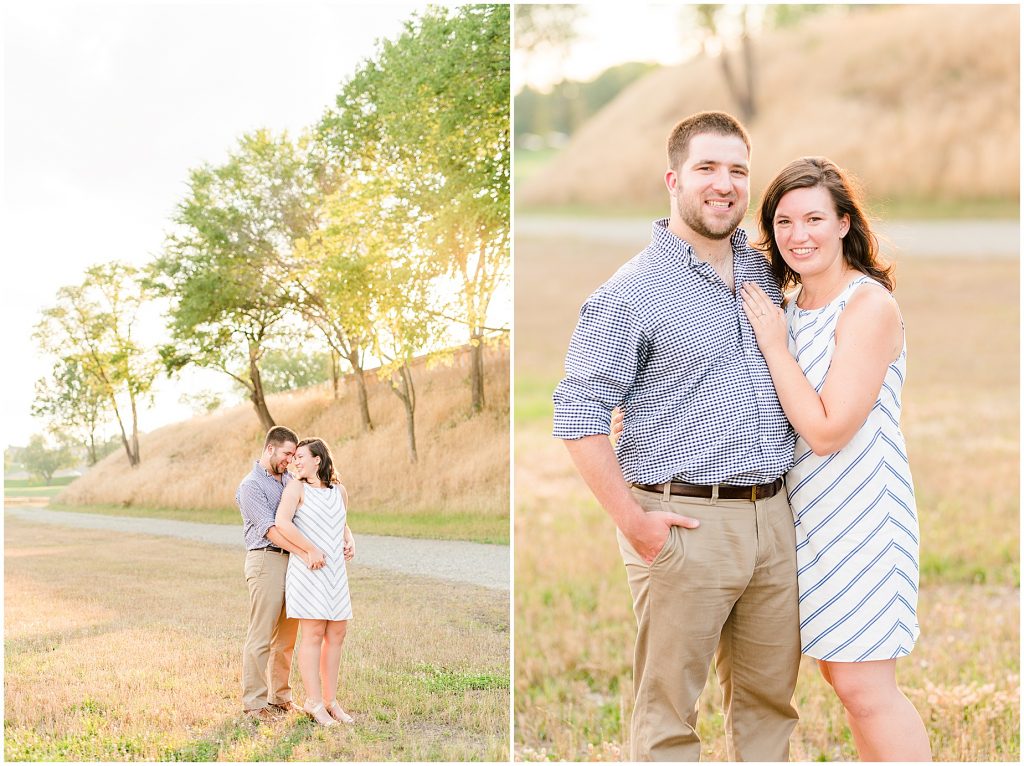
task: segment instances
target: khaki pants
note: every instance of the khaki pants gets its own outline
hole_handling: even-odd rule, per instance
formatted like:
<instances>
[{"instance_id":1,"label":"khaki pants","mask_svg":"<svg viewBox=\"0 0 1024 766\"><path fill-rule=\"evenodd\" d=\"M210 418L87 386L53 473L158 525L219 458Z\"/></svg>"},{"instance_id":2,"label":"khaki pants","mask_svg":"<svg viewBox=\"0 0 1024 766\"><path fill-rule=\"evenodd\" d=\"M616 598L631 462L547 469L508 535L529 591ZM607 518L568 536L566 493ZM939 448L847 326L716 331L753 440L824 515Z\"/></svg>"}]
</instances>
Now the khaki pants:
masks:
<instances>
[{"instance_id":1,"label":"khaki pants","mask_svg":"<svg viewBox=\"0 0 1024 766\"><path fill-rule=\"evenodd\" d=\"M625 562L638 625L634 662L634 709L631 722L631 760L699 761L701 742L696 732L698 699L705 685L713 656L724 695L728 757L733 761L786 761L789 756L789 738L798 718L791 702L799 668L800 647L794 523L785 491L761 501L685 498L631 490L644 511L668 511L699 519L702 526L693 530L672 526L667 544L648 566L619 531L620 550Z\"/></svg>"},{"instance_id":2,"label":"khaki pants","mask_svg":"<svg viewBox=\"0 0 1024 766\"><path fill-rule=\"evenodd\" d=\"M292 699L289 681L293 652L299 621L285 617L285 581L289 555L261 549L247 552L245 563L245 575L250 597L249 625L243 653L242 688L242 701L244 710L254 710L270 704L279 704Z\"/></svg>"}]
</instances>

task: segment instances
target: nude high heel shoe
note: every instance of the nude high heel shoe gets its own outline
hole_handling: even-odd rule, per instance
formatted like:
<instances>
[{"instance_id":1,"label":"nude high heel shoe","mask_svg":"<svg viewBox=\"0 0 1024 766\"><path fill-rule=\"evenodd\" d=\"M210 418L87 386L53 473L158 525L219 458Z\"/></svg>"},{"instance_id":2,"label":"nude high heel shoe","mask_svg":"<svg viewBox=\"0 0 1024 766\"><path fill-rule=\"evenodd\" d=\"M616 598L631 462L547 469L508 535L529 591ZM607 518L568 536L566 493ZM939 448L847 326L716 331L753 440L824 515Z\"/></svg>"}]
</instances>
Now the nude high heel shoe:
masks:
<instances>
[{"instance_id":1,"label":"nude high heel shoe","mask_svg":"<svg viewBox=\"0 0 1024 766\"><path fill-rule=\"evenodd\" d=\"M326 705L327 712L335 721L346 724L353 724L354 720L353 717L344 711L335 699Z\"/></svg>"},{"instance_id":2,"label":"nude high heel shoe","mask_svg":"<svg viewBox=\"0 0 1024 766\"><path fill-rule=\"evenodd\" d=\"M303 710L308 714L319 724L323 726L328 727L337 725L337 722L327 711L322 701L313 705L310 700L306 700L303 706Z\"/></svg>"}]
</instances>

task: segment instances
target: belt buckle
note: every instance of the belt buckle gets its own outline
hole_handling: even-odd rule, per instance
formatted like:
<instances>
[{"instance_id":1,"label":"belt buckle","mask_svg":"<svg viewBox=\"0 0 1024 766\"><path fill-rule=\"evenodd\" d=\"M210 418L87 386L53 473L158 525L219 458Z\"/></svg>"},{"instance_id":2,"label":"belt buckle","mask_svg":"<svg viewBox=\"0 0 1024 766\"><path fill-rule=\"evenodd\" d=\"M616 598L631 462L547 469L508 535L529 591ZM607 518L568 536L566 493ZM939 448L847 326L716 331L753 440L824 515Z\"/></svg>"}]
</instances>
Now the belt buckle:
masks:
<instances>
[{"instance_id":1,"label":"belt buckle","mask_svg":"<svg viewBox=\"0 0 1024 766\"><path fill-rule=\"evenodd\" d=\"M757 497L757 484L751 486L751 495L750 500L752 503L756 503Z\"/></svg>"}]
</instances>

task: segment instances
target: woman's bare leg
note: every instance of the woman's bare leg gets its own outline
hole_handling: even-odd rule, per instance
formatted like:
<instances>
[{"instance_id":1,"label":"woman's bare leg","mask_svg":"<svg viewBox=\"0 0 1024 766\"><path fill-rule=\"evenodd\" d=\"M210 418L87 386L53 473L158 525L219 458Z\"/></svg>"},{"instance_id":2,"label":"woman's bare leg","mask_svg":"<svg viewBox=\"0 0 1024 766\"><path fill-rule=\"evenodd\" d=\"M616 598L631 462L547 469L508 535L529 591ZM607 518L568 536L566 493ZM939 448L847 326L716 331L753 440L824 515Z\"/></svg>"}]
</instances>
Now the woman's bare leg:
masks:
<instances>
[{"instance_id":1,"label":"woman's bare leg","mask_svg":"<svg viewBox=\"0 0 1024 766\"><path fill-rule=\"evenodd\" d=\"M323 692L320 679L321 648L323 644L327 621L320 620L300 619L300 641L298 654L300 675L302 679L307 701L320 705L323 701Z\"/></svg>"},{"instance_id":2,"label":"woman's bare leg","mask_svg":"<svg viewBox=\"0 0 1024 766\"><path fill-rule=\"evenodd\" d=\"M930 746L923 721L913 705L898 688L895 677L896 659L861 662L824 662L823 674L833 687L845 708L861 761L932 761Z\"/></svg>"},{"instance_id":3,"label":"woman's bare leg","mask_svg":"<svg viewBox=\"0 0 1024 766\"><path fill-rule=\"evenodd\" d=\"M336 698L342 647L347 630L347 620L343 621L327 621L323 647L320 660L320 672L323 683L323 698L327 704Z\"/></svg>"}]
</instances>

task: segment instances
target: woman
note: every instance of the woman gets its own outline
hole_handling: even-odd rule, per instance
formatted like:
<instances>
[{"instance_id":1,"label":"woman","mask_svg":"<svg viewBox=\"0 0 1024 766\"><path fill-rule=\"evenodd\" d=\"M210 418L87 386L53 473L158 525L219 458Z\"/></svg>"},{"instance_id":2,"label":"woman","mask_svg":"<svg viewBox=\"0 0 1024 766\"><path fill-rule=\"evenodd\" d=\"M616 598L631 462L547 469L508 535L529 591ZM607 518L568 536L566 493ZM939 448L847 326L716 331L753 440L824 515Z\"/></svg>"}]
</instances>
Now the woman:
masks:
<instances>
[{"instance_id":1,"label":"woman","mask_svg":"<svg viewBox=\"0 0 1024 766\"><path fill-rule=\"evenodd\" d=\"M750 282L742 287L743 307L770 371L782 406L798 435L794 466L785 479L796 523L802 652L817 659L822 675L841 699L862 761L931 760L929 741L920 715L896 685L896 658L909 654L917 638L918 528L912 482L899 420L906 356L903 322L892 293L891 269L879 261L876 241L847 174L826 158L804 158L788 164L765 190L759 214L760 246L768 252L774 273L783 290L796 284L800 289L784 310L775 306L761 289Z\"/></svg>"},{"instance_id":2,"label":"woman","mask_svg":"<svg viewBox=\"0 0 1024 766\"><path fill-rule=\"evenodd\" d=\"M286 578L286 608L288 617L300 619L299 668L307 698L303 707L320 725L331 726L339 722L352 724L353 720L338 704L336 696L342 645L352 613L345 564L354 554L354 541L346 520L348 497L335 472L330 450L320 438L308 438L299 442L291 465L296 480L286 486L276 516L275 524L281 533L304 552L302 556L290 555Z\"/></svg>"}]
</instances>

